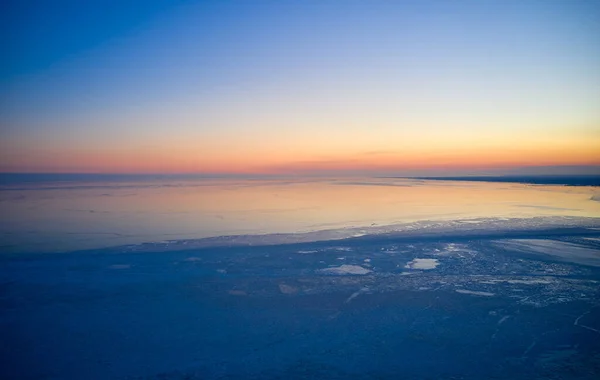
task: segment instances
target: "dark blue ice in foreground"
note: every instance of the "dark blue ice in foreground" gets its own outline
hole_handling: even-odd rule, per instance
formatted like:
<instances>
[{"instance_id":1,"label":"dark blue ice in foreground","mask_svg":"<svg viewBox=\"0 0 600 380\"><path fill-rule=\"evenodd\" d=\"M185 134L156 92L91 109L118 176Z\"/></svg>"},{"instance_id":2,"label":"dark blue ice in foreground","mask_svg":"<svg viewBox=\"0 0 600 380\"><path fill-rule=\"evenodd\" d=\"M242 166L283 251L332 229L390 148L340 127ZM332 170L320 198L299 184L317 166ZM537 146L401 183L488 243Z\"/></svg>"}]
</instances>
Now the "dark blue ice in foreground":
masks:
<instances>
[{"instance_id":1,"label":"dark blue ice in foreground","mask_svg":"<svg viewBox=\"0 0 600 380\"><path fill-rule=\"evenodd\" d=\"M0 377L6 379L502 379L597 379L600 374L600 232L598 219L583 219L577 223L546 223L543 218L534 222L481 220L443 227L439 224L410 231L391 232L331 241L277 244L278 240L233 238L209 241L176 241L65 254L4 257L1 264Z\"/></svg>"}]
</instances>

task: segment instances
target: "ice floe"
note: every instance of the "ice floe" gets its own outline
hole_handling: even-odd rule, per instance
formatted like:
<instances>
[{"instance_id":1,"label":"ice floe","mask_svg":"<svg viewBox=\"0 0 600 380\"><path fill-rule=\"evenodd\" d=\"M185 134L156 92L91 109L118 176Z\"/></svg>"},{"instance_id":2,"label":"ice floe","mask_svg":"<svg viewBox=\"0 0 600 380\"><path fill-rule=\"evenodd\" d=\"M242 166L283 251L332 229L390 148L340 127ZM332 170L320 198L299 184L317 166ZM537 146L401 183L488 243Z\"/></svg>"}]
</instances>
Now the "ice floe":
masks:
<instances>
[{"instance_id":1,"label":"ice floe","mask_svg":"<svg viewBox=\"0 0 600 380\"><path fill-rule=\"evenodd\" d=\"M322 269L318 270L319 273L327 274L340 275L364 275L372 272L371 270L355 265L340 265L342 266Z\"/></svg>"},{"instance_id":2,"label":"ice floe","mask_svg":"<svg viewBox=\"0 0 600 380\"><path fill-rule=\"evenodd\" d=\"M424 259L416 258L409 262L405 265L405 268L412 269L416 269L427 270L436 268L439 264L439 261L436 259Z\"/></svg>"}]
</instances>

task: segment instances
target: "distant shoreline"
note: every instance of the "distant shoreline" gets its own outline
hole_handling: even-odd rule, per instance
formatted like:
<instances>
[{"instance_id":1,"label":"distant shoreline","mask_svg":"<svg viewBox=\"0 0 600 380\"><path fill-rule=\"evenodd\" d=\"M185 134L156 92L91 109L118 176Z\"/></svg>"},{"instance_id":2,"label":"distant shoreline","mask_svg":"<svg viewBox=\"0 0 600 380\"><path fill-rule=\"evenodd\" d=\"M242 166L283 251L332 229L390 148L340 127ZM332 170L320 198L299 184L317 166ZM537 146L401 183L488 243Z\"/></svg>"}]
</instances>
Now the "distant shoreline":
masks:
<instances>
[{"instance_id":1,"label":"distant shoreline","mask_svg":"<svg viewBox=\"0 0 600 380\"><path fill-rule=\"evenodd\" d=\"M512 175L510 176L475 176L429 177L393 177L396 178L401 178L427 180L444 181L458 181L481 182L517 183L540 185L553 185L576 186L600 186L600 175L548 175L526 176L518 176Z\"/></svg>"}]
</instances>

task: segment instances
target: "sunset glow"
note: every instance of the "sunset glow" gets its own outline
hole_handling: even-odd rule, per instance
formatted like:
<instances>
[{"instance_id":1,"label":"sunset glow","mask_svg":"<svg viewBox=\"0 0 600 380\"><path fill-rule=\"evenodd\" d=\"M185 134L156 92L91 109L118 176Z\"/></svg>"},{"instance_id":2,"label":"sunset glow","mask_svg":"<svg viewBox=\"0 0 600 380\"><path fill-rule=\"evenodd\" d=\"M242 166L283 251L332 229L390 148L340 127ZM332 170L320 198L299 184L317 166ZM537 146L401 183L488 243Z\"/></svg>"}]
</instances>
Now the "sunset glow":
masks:
<instances>
[{"instance_id":1,"label":"sunset glow","mask_svg":"<svg viewBox=\"0 0 600 380\"><path fill-rule=\"evenodd\" d=\"M33 11L22 5L3 6L3 23L8 26L7 43L15 58L0 70L0 172L185 173L299 174L377 172L400 174L507 172L525 167L552 167L561 174L576 166L595 173L600 172L600 37L598 3L582 1L513 1L285 2L175 2L171 5L147 2L143 12L135 12L135 5L120 10L125 14L94 13L94 6L71 4L68 13L54 12L50 3ZM112 22L117 26L109 31L101 26Z\"/></svg>"}]
</instances>

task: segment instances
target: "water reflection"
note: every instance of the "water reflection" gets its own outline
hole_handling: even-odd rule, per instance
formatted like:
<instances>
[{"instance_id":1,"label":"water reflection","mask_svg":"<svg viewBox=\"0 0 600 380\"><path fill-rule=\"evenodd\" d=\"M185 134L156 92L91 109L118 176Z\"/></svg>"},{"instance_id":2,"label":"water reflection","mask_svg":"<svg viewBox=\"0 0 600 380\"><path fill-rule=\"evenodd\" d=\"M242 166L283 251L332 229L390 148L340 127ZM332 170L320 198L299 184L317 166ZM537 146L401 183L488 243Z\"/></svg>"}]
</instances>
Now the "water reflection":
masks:
<instances>
[{"instance_id":1,"label":"water reflection","mask_svg":"<svg viewBox=\"0 0 600 380\"><path fill-rule=\"evenodd\" d=\"M300 232L339 227L379 225L426 220L443 220L485 217L529 217L554 215L600 217L600 203L591 199L599 190L591 187L540 186L507 183L457 182L398 179L356 179L266 180L192 179L173 181L162 179L146 179L142 181L121 181L52 183L36 183L23 186L4 186L0 192L0 243L2 252L20 252L24 251L47 252L91 248L168 239L180 239L239 234L256 234L282 232Z\"/></svg>"}]
</instances>

